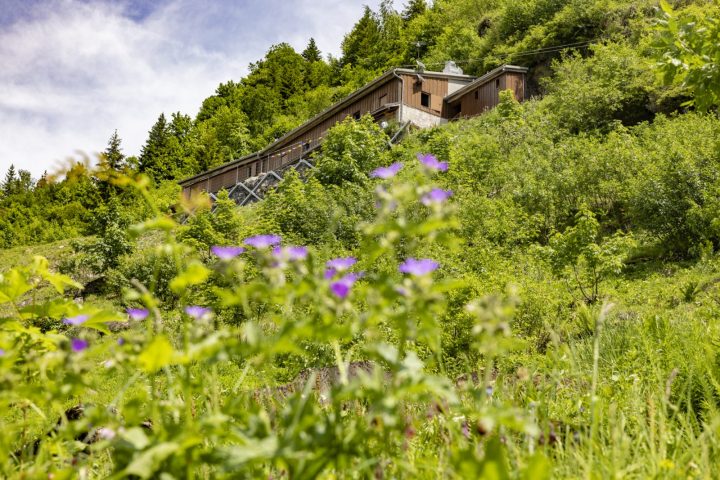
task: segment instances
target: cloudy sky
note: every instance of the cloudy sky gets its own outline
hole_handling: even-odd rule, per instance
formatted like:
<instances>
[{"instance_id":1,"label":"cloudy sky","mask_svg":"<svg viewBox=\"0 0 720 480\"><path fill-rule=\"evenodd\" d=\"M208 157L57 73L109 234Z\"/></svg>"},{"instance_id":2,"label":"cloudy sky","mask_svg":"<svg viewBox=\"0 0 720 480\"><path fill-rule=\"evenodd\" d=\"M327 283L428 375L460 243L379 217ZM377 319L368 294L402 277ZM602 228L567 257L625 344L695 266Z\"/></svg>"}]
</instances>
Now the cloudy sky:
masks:
<instances>
[{"instance_id":1,"label":"cloudy sky","mask_svg":"<svg viewBox=\"0 0 720 480\"><path fill-rule=\"evenodd\" d=\"M219 83L246 75L248 63L259 60L273 43L288 42L300 51L313 36L324 54L338 54L342 37L362 14L364 3L376 8L378 0L0 0L0 178L10 165L29 170L38 178L44 170L52 171L59 162L83 152L90 154L103 150L112 132L117 129L127 155L138 154L150 128L160 113L180 111L195 116L202 100L213 93Z\"/></svg>"}]
</instances>

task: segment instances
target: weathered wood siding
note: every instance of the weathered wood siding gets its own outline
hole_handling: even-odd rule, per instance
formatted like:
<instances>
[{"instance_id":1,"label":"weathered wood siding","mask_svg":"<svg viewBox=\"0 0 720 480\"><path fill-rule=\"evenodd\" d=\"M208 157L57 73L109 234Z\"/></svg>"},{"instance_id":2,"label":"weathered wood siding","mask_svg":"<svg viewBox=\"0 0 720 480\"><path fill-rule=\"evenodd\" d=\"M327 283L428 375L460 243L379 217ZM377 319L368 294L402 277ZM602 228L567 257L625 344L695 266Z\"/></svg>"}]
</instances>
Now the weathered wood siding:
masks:
<instances>
[{"instance_id":1,"label":"weathered wood siding","mask_svg":"<svg viewBox=\"0 0 720 480\"><path fill-rule=\"evenodd\" d=\"M211 173L206 177L201 178L183 189L186 195L204 190L214 193L224 188L230 188L236 184L260 173L278 169L285 165L296 161L303 157L305 152L319 145L327 132L332 126L349 116L362 115L372 112L385 105L399 102L400 86L398 78L392 78L378 86L310 128L299 131L260 155ZM442 96L438 99L442 103ZM420 101L418 96L418 106Z\"/></svg>"},{"instance_id":2,"label":"weathered wood siding","mask_svg":"<svg viewBox=\"0 0 720 480\"><path fill-rule=\"evenodd\" d=\"M515 72L503 72L503 73L487 82L480 85L464 94L460 100L460 116L465 117L470 117L478 115L498 105L499 101L499 93L504 90L511 89L518 100L523 101L525 96L524 87L524 74Z\"/></svg>"},{"instance_id":3,"label":"weathered wood siding","mask_svg":"<svg viewBox=\"0 0 720 480\"><path fill-rule=\"evenodd\" d=\"M337 123L342 121L349 116L362 115L375 111L384 105L399 102L399 80L392 78L387 82L366 93L308 130L299 132L272 148L272 150L264 155L269 166L262 171L274 170L303 157L304 149L313 148L320 143L329 129ZM302 147L306 143L309 147Z\"/></svg>"},{"instance_id":4,"label":"weathered wood siding","mask_svg":"<svg viewBox=\"0 0 720 480\"><path fill-rule=\"evenodd\" d=\"M402 74L405 85L403 99L404 104L441 117L444 97L448 95L448 78L442 78L424 77L421 82L417 75ZM430 94L430 107L423 106L421 101L423 92Z\"/></svg>"}]
</instances>

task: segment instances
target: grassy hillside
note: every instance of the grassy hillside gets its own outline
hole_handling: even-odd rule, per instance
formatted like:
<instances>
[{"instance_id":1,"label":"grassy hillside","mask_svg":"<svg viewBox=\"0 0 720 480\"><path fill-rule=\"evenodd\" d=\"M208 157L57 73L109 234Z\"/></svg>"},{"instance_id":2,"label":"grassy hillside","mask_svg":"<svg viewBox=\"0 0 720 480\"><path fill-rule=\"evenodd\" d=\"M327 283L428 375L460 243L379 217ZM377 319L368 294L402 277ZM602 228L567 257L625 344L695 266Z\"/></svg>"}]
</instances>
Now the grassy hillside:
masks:
<instances>
[{"instance_id":1,"label":"grassy hillside","mask_svg":"<svg viewBox=\"0 0 720 480\"><path fill-rule=\"evenodd\" d=\"M265 200L240 210L222 193L212 209L204 198L173 204L172 163L179 159L175 146L148 172L157 183L131 169L62 185L58 192L93 186L101 201L92 218L92 237L2 251L0 342L0 471L5 478L108 478L611 478L714 478L719 469L720 401L720 257L720 124L707 75L713 60L692 58L692 48L705 49L693 34L698 20L711 33L717 24L705 3L688 3L675 18L647 3L582 1L470 2L445 0L428 9L413 1L404 12L367 13L346 38L337 71L356 78L408 54L390 41L398 36L430 31L423 58L445 57L457 47L509 55L573 40L588 44L571 52L535 51L532 61L544 94L520 104L506 91L497 109L480 117L413 133L389 149L386 134L368 117L339 124L329 132L315 168L303 178L291 172ZM284 47L275 49L245 82L227 85L203 104L204 117L189 128L230 125L247 89L264 87L279 58L299 60ZM387 43L371 57L362 52L371 33ZM469 66L480 71L501 59L489 54ZM94 293L79 301L81 285L91 281ZM286 93L294 84L288 81L272 87Z\"/></svg>"}]
</instances>

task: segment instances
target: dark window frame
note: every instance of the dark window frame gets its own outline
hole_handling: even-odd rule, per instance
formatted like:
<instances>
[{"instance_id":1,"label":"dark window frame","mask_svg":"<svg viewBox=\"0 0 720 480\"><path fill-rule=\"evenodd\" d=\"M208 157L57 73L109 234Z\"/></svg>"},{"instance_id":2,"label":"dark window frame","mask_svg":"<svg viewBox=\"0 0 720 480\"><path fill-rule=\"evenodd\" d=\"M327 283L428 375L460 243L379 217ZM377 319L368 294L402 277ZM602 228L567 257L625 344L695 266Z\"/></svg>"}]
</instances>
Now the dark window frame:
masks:
<instances>
[{"instance_id":1,"label":"dark window frame","mask_svg":"<svg viewBox=\"0 0 720 480\"><path fill-rule=\"evenodd\" d=\"M428 108L430 108L431 102L431 93L422 91L421 94L420 98L420 102L421 106Z\"/></svg>"}]
</instances>

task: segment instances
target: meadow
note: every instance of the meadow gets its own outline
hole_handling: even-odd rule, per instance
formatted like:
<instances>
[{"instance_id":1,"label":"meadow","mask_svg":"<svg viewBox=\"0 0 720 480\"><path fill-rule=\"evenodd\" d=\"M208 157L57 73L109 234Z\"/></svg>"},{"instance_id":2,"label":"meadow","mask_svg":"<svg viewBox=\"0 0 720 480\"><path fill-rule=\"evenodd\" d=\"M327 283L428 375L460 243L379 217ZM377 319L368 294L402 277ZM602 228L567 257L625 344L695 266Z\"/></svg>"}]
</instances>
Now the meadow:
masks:
<instances>
[{"instance_id":1,"label":"meadow","mask_svg":"<svg viewBox=\"0 0 720 480\"><path fill-rule=\"evenodd\" d=\"M330 131L311 171L289 174L263 201L238 209L225 191L212 205L207 196L180 198L171 163L189 168L188 153L143 154L158 161L146 170L120 155L117 135L96 168L76 164L62 181L26 187L14 176L4 182L0 206L0 362L0 475L4 478L661 478L716 478L720 469L720 201L720 123L712 56L717 20L693 2L658 11L615 2L607 23L600 22L601 2L527 2L487 6L488 31L473 41L476 48L515 53L583 18L612 35L584 49L550 58L537 53L534 68L547 70L540 95L521 103L506 91L498 108L481 116L410 133L398 145L369 117L341 122ZM202 131L232 110L232 99L255 84L227 84L206 101L192 128ZM444 2L407 20L405 34L439 14L459 23L468 2ZM429 59L460 47L440 31L426 55ZM348 35L346 56L358 55L360 26ZM519 21L527 22L522 39L511 36ZM277 61L275 49L253 75Z\"/></svg>"}]
</instances>

